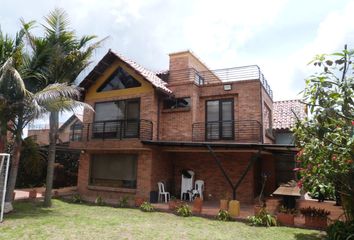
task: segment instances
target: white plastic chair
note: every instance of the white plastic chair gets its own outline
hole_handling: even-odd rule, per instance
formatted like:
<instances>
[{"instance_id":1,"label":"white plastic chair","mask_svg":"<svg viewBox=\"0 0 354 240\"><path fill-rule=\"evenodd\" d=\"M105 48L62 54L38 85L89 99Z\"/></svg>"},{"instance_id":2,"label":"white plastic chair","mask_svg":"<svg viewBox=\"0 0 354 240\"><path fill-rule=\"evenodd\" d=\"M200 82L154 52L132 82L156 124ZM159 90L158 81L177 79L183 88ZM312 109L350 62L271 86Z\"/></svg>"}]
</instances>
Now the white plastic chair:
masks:
<instances>
[{"instance_id":1,"label":"white plastic chair","mask_svg":"<svg viewBox=\"0 0 354 240\"><path fill-rule=\"evenodd\" d=\"M161 202L163 201L163 196L166 204L170 199L170 193L165 191L164 184L162 182L158 182L158 186L159 192L158 197L158 201Z\"/></svg>"},{"instance_id":2,"label":"white plastic chair","mask_svg":"<svg viewBox=\"0 0 354 240\"><path fill-rule=\"evenodd\" d=\"M202 180L197 180L195 181L195 185L194 189L197 190L198 193L200 198L203 200L204 185L204 181Z\"/></svg>"},{"instance_id":3,"label":"white plastic chair","mask_svg":"<svg viewBox=\"0 0 354 240\"><path fill-rule=\"evenodd\" d=\"M181 200L184 200L187 195L189 196L189 200L192 201L192 192L193 188L194 172L190 170L188 170L188 172L191 176L190 178L186 177L182 174L181 181Z\"/></svg>"}]
</instances>

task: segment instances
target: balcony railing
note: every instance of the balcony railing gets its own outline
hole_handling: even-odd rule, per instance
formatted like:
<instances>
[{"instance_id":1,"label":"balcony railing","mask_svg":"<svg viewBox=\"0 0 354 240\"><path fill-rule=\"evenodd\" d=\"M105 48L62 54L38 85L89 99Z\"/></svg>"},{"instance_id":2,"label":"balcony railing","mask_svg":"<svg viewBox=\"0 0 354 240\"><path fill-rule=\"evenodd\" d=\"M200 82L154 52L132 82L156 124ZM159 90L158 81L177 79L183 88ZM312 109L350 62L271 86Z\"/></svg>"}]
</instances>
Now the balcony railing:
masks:
<instances>
[{"instance_id":1,"label":"balcony railing","mask_svg":"<svg viewBox=\"0 0 354 240\"><path fill-rule=\"evenodd\" d=\"M77 136L71 138L71 141L87 141L93 139L103 139L101 140L110 139L126 139L137 138L143 140L152 140L153 123L149 120L137 119L130 120L118 120L102 121L98 121L91 123L84 124L82 129L72 129L71 136Z\"/></svg>"},{"instance_id":2,"label":"balcony railing","mask_svg":"<svg viewBox=\"0 0 354 240\"><path fill-rule=\"evenodd\" d=\"M258 121L252 120L243 120L239 121L222 121L202 122L194 123L192 127L192 140L197 142L208 141L232 141L240 143L257 143L262 142L262 129L261 125Z\"/></svg>"}]
</instances>

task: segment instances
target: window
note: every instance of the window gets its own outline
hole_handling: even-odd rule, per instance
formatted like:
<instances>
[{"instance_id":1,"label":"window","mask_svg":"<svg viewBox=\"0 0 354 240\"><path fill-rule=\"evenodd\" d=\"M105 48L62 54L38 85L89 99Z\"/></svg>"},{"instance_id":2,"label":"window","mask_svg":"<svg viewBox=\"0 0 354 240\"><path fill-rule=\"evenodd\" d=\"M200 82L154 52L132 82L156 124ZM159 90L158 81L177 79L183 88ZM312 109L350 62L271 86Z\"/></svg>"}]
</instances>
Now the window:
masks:
<instances>
[{"instance_id":1,"label":"window","mask_svg":"<svg viewBox=\"0 0 354 240\"><path fill-rule=\"evenodd\" d=\"M189 108L191 104L191 98L189 97L184 97L186 98L181 98L165 99L163 102L163 108L166 109L186 108Z\"/></svg>"},{"instance_id":2,"label":"window","mask_svg":"<svg viewBox=\"0 0 354 240\"><path fill-rule=\"evenodd\" d=\"M270 109L265 103L264 105L263 113L264 121L263 119L264 123L264 126L266 130L270 130L272 127L272 114Z\"/></svg>"},{"instance_id":3,"label":"window","mask_svg":"<svg viewBox=\"0 0 354 240\"><path fill-rule=\"evenodd\" d=\"M210 100L206 102L206 139L209 140L234 139L234 114L233 99L223 99L221 100Z\"/></svg>"},{"instance_id":4,"label":"window","mask_svg":"<svg viewBox=\"0 0 354 240\"><path fill-rule=\"evenodd\" d=\"M97 91L97 92L101 92L114 90L132 88L141 86L141 83L134 78L125 71L122 67L118 67L117 69L108 79Z\"/></svg>"},{"instance_id":5,"label":"window","mask_svg":"<svg viewBox=\"0 0 354 240\"><path fill-rule=\"evenodd\" d=\"M125 154L107 154L103 155L92 155L91 159L90 170L90 185L94 186L98 186L120 188L136 188L137 170L137 155Z\"/></svg>"},{"instance_id":6,"label":"window","mask_svg":"<svg viewBox=\"0 0 354 240\"><path fill-rule=\"evenodd\" d=\"M204 78L197 73L195 74L195 78L194 82L198 85L203 85L205 82Z\"/></svg>"},{"instance_id":7,"label":"window","mask_svg":"<svg viewBox=\"0 0 354 240\"><path fill-rule=\"evenodd\" d=\"M82 136L83 124L80 122L76 122L70 126L70 134L69 139L72 141L80 141L82 140Z\"/></svg>"},{"instance_id":8,"label":"window","mask_svg":"<svg viewBox=\"0 0 354 240\"><path fill-rule=\"evenodd\" d=\"M124 100L100 103L96 103L95 108L95 120L92 131L93 133L93 138L133 138L139 136L140 108L140 99L130 99L128 100Z\"/></svg>"}]
</instances>

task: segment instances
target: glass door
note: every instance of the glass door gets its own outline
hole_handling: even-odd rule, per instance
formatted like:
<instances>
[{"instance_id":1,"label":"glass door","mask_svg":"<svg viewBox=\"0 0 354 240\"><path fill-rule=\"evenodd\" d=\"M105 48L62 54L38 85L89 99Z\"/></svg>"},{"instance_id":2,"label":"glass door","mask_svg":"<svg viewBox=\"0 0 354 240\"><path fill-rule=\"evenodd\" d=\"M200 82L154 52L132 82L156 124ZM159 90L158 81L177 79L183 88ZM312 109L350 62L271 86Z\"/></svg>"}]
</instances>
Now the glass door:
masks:
<instances>
[{"instance_id":1,"label":"glass door","mask_svg":"<svg viewBox=\"0 0 354 240\"><path fill-rule=\"evenodd\" d=\"M234 114L233 99L223 99L221 100L210 100L206 102L206 127L205 125L206 133L206 140L230 140L234 138Z\"/></svg>"}]
</instances>

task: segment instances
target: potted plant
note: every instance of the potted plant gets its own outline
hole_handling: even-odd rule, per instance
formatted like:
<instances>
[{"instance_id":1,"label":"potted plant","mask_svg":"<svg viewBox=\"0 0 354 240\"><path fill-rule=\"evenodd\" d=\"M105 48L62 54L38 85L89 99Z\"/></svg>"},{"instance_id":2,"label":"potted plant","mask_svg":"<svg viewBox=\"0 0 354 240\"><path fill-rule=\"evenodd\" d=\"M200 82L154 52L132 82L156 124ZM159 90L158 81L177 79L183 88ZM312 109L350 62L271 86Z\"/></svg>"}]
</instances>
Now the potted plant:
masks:
<instances>
[{"instance_id":1,"label":"potted plant","mask_svg":"<svg viewBox=\"0 0 354 240\"><path fill-rule=\"evenodd\" d=\"M295 209L286 208L285 206L281 206L277 215L277 221L282 225L289 226L293 226L294 224L294 220L296 213L297 215L297 210Z\"/></svg>"},{"instance_id":2,"label":"potted plant","mask_svg":"<svg viewBox=\"0 0 354 240\"><path fill-rule=\"evenodd\" d=\"M169 203L168 201L169 209L169 210L174 211L175 211L176 208L181 205L181 200L178 200L175 196L171 196L170 199Z\"/></svg>"},{"instance_id":3,"label":"potted plant","mask_svg":"<svg viewBox=\"0 0 354 240\"><path fill-rule=\"evenodd\" d=\"M202 200L199 196L195 198L193 202L193 207L192 212L196 214L200 214L202 211L203 200Z\"/></svg>"},{"instance_id":4,"label":"potted plant","mask_svg":"<svg viewBox=\"0 0 354 240\"><path fill-rule=\"evenodd\" d=\"M230 198L229 197L229 193L225 193L220 200L220 210L226 210L227 212L228 208L228 202Z\"/></svg>"},{"instance_id":5,"label":"potted plant","mask_svg":"<svg viewBox=\"0 0 354 240\"><path fill-rule=\"evenodd\" d=\"M301 208L300 210L301 214L303 214L305 218L305 226L313 228L316 228L323 229L327 227L327 219L329 214L330 216L330 211L324 210L326 209L311 207L307 207L305 208Z\"/></svg>"}]
</instances>

